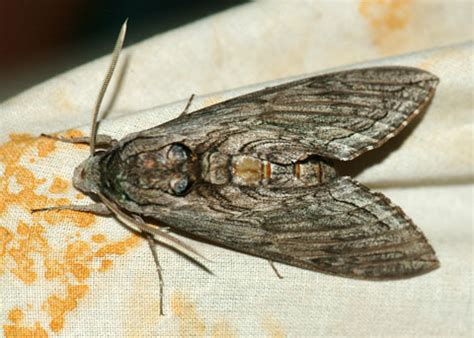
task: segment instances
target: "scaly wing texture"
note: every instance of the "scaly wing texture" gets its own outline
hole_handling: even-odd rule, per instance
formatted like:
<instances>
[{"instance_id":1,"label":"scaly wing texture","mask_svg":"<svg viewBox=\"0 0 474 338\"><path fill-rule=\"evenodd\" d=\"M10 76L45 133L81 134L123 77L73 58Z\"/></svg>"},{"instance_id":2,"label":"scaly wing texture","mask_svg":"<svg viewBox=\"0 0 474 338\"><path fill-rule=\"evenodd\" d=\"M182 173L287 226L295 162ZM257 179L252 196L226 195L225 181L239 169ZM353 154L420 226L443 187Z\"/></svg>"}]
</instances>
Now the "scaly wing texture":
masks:
<instances>
[{"instance_id":1,"label":"scaly wing texture","mask_svg":"<svg viewBox=\"0 0 474 338\"><path fill-rule=\"evenodd\" d=\"M208 220L213 219L207 227L205 237L216 241L225 246L266 258L296 266L336 275L355 278L380 280L406 278L429 272L438 267L439 263L433 250L422 233L406 215L386 197L380 193L373 193L369 189L347 177L341 177L322 185L319 189L275 189L271 191L267 189L242 191L238 202L233 202L223 190L219 196L214 196L217 204L220 200L219 208L214 209ZM188 228L189 231L201 236L200 230ZM202 221L208 217L203 214Z\"/></svg>"},{"instance_id":2,"label":"scaly wing texture","mask_svg":"<svg viewBox=\"0 0 474 338\"><path fill-rule=\"evenodd\" d=\"M200 110L139 134L148 137L167 135L181 135L194 145L202 142L206 148L219 144L221 151L228 153L247 153L260 154L271 160L287 163L314 154L328 158L340 160L350 160L369 150L380 146L406 126L429 102L439 79L432 74L416 68L404 67L374 67L376 68L357 69L312 77L287 83L238 97ZM219 140L215 139L214 134L219 134Z\"/></svg>"}]
</instances>

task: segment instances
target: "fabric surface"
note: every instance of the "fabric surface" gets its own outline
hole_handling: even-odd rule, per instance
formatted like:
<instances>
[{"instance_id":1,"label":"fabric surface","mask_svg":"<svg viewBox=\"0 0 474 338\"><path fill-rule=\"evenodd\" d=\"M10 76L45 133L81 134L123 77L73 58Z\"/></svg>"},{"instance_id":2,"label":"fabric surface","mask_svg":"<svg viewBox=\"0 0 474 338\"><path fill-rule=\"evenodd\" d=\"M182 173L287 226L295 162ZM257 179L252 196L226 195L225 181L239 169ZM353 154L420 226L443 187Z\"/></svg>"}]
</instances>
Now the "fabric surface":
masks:
<instances>
[{"instance_id":1,"label":"fabric surface","mask_svg":"<svg viewBox=\"0 0 474 338\"><path fill-rule=\"evenodd\" d=\"M126 48L103 106L107 112L99 131L117 138L164 122L180 114L191 92L197 94L192 110L280 82L286 77L360 66L399 65L419 67L435 74L442 80L428 110L393 140L341 168L342 172L389 197L407 213L426 235L441 261L440 269L417 278L392 282L367 282L334 277L281 264L275 264L284 278L278 279L266 260L177 236L210 260L204 263L214 274L207 273L166 248L158 248L165 281L165 316L159 316L158 276L146 241L130 233L114 219L67 211L31 214L29 209L70 203L86 204L91 201L71 186L72 170L89 155L87 147L59 143L38 137L39 133L88 134L91 111L109 60L108 56L60 75L0 104L0 315L4 336L211 336L216 337L273 336L472 336L473 152L473 42L472 3L468 1L403 1L260 1L241 6ZM128 29L134 29L132 17Z\"/></svg>"}]
</instances>

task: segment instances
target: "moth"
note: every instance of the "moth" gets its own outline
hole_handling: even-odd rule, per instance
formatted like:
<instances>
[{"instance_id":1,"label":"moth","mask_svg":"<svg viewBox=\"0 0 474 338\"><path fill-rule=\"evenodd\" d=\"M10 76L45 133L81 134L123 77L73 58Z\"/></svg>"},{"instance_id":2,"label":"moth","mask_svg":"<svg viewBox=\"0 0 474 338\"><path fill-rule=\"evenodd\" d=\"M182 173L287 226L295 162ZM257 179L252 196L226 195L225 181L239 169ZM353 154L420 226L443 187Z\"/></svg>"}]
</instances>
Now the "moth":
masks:
<instances>
[{"instance_id":1,"label":"moth","mask_svg":"<svg viewBox=\"0 0 474 338\"><path fill-rule=\"evenodd\" d=\"M144 221L151 218L167 225L171 230L238 251L298 267L338 276L369 280L389 280L413 277L436 269L440 265L434 251L421 231L401 209L380 193L373 192L350 177L339 177L333 166L334 161L349 161L368 151L379 147L396 135L429 104L439 80L435 75L421 69L395 66L355 69L310 77L257 91L186 114L158 126L131 134L118 141L104 135L96 135L97 115L102 97L97 101L91 137L64 141L91 143L91 155L74 170L73 185L82 192L98 197L101 202L85 206L73 206L46 208L41 210L68 209L115 215L127 225L139 229L150 239L150 235L171 240L187 249L191 249L158 226ZM123 28L111 63L115 65L124 35Z\"/></svg>"}]
</instances>

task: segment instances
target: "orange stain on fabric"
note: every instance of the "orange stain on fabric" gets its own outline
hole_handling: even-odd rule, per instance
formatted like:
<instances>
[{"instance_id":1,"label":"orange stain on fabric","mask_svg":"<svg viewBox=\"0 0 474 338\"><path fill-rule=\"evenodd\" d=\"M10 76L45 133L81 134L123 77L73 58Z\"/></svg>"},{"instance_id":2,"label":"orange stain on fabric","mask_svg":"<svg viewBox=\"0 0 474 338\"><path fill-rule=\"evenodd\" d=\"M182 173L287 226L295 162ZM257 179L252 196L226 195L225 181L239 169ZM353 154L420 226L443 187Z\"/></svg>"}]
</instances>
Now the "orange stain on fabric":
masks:
<instances>
[{"instance_id":1,"label":"orange stain on fabric","mask_svg":"<svg viewBox=\"0 0 474 338\"><path fill-rule=\"evenodd\" d=\"M359 7L359 12L365 20L369 23L371 30L372 42L379 50L383 55L387 55L399 52L401 47L400 40L406 38L405 36L400 36L400 32L403 32L412 21L413 13L413 6L414 0L360 0Z\"/></svg>"},{"instance_id":2,"label":"orange stain on fabric","mask_svg":"<svg viewBox=\"0 0 474 338\"><path fill-rule=\"evenodd\" d=\"M9 230L4 227L0 227L0 275L4 274L6 270L6 263L7 247L13 238L13 236L10 232Z\"/></svg>"},{"instance_id":3,"label":"orange stain on fabric","mask_svg":"<svg viewBox=\"0 0 474 338\"><path fill-rule=\"evenodd\" d=\"M88 285L69 285L67 288L67 293L65 297L61 297L57 295L49 296L47 300L44 305L44 309L47 311L51 318L50 325L51 330L56 333L60 332L63 329L66 315L70 312L77 308L79 299L83 298L89 289Z\"/></svg>"},{"instance_id":4,"label":"orange stain on fabric","mask_svg":"<svg viewBox=\"0 0 474 338\"><path fill-rule=\"evenodd\" d=\"M140 236L133 234L124 240L105 245L96 252L95 257L103 257L110 254L117 255L124 255L128 251L138 245L142 239Z\"/></svg>"},{"instance_id":5,"label":"orange stain on fabric","mask_svg":"<svg viewBox=\"0 0 474 338\"><path fill-rule=\"evenodd\" d=\"M160 315L160 298L155 291L150 289L152 287L157 287L156 279L149 276L137 279L134 279L129 291L122 305L132 316L126 316L121 323L117 323L118 326L122 326L122 332L125 332L124 337L134 338L139 337L165 337L174 336L171 334L166 334L162 332L155 332L161 327L160 322L163 320L168 321L170 317L169 313L165 313L165 317Z\"/></svg>"},{"instance_id":6,"label":"orange stain on fabric","mask_svg":"<svg viewBox=\"0 0 474 338\"><path fill-rule=\"evenodd\" d=\"M26 134L10 135L10 141L0 146L0 163L3 168L3 172L0 176L0 215L5 213L7 206L14 205L18 205L27 208L39 207L47 202L48 198L45 196L41 196L35 193L36 189L46 181L43 179L37 179L30 170L20 164L22 159L25 154L34 155L34 149L38 152L39 157L41 148L41 155L45 156L55 150L54 141L45 139L40 141L38 139Z\"/></svg>"},{"instance_id":7,"label":"orange stain on fabric","mask_svg":"<svg viewBox=\"0 0 474 338\"><path fill-rule=\"evenodd\" d=\"M177 292L172 295L171 304L171 308L173 313L179 320L179 331L180 337L204 337L206 328L205 323L203 319L198 313L195 304L187 300L185 296L181 292Z\"/></svg>"},{"instance_id":8,"label":"orange stain on fabric","mask_svg":"<svg viewBox=\"0 0 474 338\"><path fill-rule=\"evenodd\" d=\"M46 255L50 248L44 234L45 230L43 226L39 225L29 225L22 221L19 221L16 231L15 242L7 252L15 263L15 267L12 267L11 272L20 280L27 285L34 283L36 281L37 277L35 262L33 258L34 254Z\"/></svg>"},{"instance_id":9,"label":"orange stain on fabric","mask_svg":"<svg viewBox=\"0 0 474 338\"><path fill-rule=\"evenodd\" d=\"M106 236L103 234L96 234L91 237L91 240L96 243L104 243L106 240Z\"/></svg>"},{"instance_id":10,"label":"orange stain on fabric","mask_svg":"<svg viewBox=\"0 0 474 338\"><path fill-rule=\"evenodd\" d=\"M43 212L41 215L45 221L49 224L54 225L59 225L63 224L67 222L73 223L77 227L87 228L91 226L96 221L96 216L90 213L80 212L69 210L61 210L60 212L56 211L47 212ZM58 198L51 202L48 206L63 206L71 204L71 200L64 198Z\"/></svg>"},{"instance_id":11,"label":"orange stain on fabric","mask_svg":"<svg viewBox=\"0 0 474 338\"><path fill-rule=\"evenodd\" d=\"M45 261L46 270L45 277L48 280L52 280L56 278L60 278L66 282L69 273L74 277L77 282L82 282L90 276L91 272L91 268L90 268L93 258L92 249L88 243L83 241L77 241L70 244L68 244L64 255L64 259L61 261L54 259L49 259Z\"/></svg>"},{"instance_id":12,"label":"orange stain on fabric","mask_svg":"<svg viewBox=\"0 0 474 338\"><path fill-rule=\"evenodd\" d=\"M268 317L267 317L262 321L262 325L265 330L267 333L267 337L278 338L283 338L287 336L283 328L281 323L274 318L270 316Z\"/></svg>"},{"instance_id":13,"label":"orange stain on fabric","mask_svg":"<svg viewBox=\"0 0 474 338\"><path fill-rule=\"evenodd\" d=\"M83 137L84 135L81 131L70 129L61 134L62 137L67 138ZM77 144L69 144L72 145L74 147L78 149L89 149L89 145L85 144L75 143Z\"/></svg>"},{"instance_id":14,"label":"orange stain on fabric","mask_svg":"<svg viewBox=\"0 0 474 338\"><path fill-rule=\"evenodd\" d=\"M34 327L26 327L21 325L24 315L22 311L18 308L14 308L8 312L8 320L13 324L4 325L4 334L6 338L17 338L21 337L28 338L39 338L48 337L47 333L41 326L39 322L36 322Z\"/></svg>"},{"instance_id":15,"label":"orange stain on fabric","mask_svg":"<svg viewBox=\"0 0 474 338\"><path fill-rule=\"evenodd\" d=\"M233 326L227 321L223 320L221 320L214 325L212 329L212 333L211 337L214 338L231 338L238 337L237 332Z\"/></svg>"},{"instance_id":16,"label":"orange stain on fabric","mask_svg":"<svg viewBox=\"0 0 474 338\"><path fill-rule=\"evenodd\" d=\"M226 319L221 319L213 323L208 323L207 326L203 317L199 314L196 304L188 300L182 292L177 291L172 294L171 303L171 308L173 315L179 320L179 337L201 337L224 338L229 338L238 337L237 330ZM177 336L176 333L173 332L173 336Z\"/></svg>"},{"instance_id":17,"label":"orange stain on fabric","mask_svg":"<svg viewBox=\"0 0 474 338\"><path fill-rule=\"evenodd\" d=\"M66 180L59 177L55 177L50 187L49 188L49 192L56 194L58 194L66 192L69 187L69 183Z\"/></svg>"},{"instance_id":18,"label":"orange stain on fabric","mask_svg":"<svg viewBox=\"0 0 474 338\"><path fill-rule=\"evenodd\" d=\"M109 259L105 259L101 261L101 264L99 268L98 269L99 272L104 272L110 269L113 263L113 261Z\"/></svg>"},{"instance_id":19,"label":"orange stain on fabric","mask_svg":"<svg viewBox=\"0 0 474 338\"><path fill-rule=\"evenodd\" d=\"M110 241L102 234L95 234L89 241L82 240L77 236L65 236L63 241L55 242L50 241L48 234L56 228L50 225L61 226L72 223L76 227L89 227L95 223L96 216L86 213L71 211L52 211L31 214L31 209L62 205L73 204L73 200L60 196L71 192L71 185L67 179L46 173L44 177L38 177L36 167L47 165L49 158L57 150L56 141L48 138L39 138L26 134L10 134L10 140L0 146L0 276L9 273L12 279L19 280L24 288L36 283L37 288L46 283L59 283L54 292L25 304L25 308L31 309L25 313L18 308L11 309L7 316L10 323L3 325L5 337L48 337L48 332L59 333L65 326L67 315L77 308L91 288L87 283L92 273L102 273L109 270L113 263L110 255L124 255L139 244L140 238L135 235L129 235L124 240ZM32 310L43 311L50 317L49 328L43 328L35 318L41 317ZM83 136L77 130L64 133L64 137ZM21 323L25 320L35 325L26 326ZM85 147L80 145L70 145L79 148Z\"/></svg>"}]
</instances>

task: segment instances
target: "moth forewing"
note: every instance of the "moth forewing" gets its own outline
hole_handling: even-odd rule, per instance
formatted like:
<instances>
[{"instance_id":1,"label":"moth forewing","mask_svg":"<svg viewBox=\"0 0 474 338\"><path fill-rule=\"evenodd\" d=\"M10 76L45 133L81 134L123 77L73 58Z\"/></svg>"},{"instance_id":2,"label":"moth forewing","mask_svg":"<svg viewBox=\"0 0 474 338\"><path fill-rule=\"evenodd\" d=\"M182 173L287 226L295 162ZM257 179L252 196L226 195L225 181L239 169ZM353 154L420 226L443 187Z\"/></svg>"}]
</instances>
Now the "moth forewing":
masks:
<instances>
[{"instance_id":1,"label":"moth forewing","mask_svg":"<svg viewBox=\"0 0 474 338\"><path fill-rule=\"evenodd\" d=\"M158 226L144 224L142 217L152 218L174 230L242 252L303 268L345 277L375 280L383 280L413 277L430 271L440 266L435 254L422 233L401 209L380 193L375 193L348 177L338 177L331 160L350 160L383 144L401 130L429 103L438 82L438 77L423 70L409 67L390 66L357 69L310 77L268 88L219 103L179 117L164 124L133 134L117 142L109 143L103 151L95 152L74 173L74 186L85 193L95 194L115 215L148 234L160 232ZM107 138L98 134L97 140Z\"/></svg>"}]
</instances>

